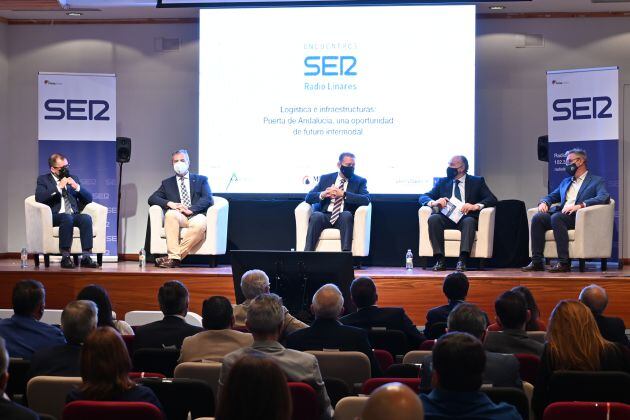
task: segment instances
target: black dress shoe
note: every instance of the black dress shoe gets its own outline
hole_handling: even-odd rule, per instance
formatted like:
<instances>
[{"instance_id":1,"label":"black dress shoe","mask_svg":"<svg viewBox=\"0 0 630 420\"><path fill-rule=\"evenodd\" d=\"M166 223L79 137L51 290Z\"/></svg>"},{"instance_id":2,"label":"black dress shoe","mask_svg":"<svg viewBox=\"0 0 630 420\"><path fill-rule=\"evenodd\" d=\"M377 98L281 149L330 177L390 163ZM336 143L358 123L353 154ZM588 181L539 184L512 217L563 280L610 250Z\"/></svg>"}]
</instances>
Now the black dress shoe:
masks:
<instances>
[{"instance_id":1,"label":"black dress shoe","mask_svg":"<svg viewBox=\"0 0 630 420\"><path fill-rule=\"evenodd\" d=\"M81 258L80 262L80 266L86 268L97 268L99 267L98 263L92 260L90 256L85 256Z\"/></svg>"},{"instance_id":2,"label":"black dress shoe","mask_svg":"<svg viewBox=\"0 0 630 420\"><path fill-rule=\"evenodd\" d=\"M446 267L445 260L438 260L435 264L432 269L434 271L445 271L446 269Z\"/></svg>"},{"instance_id":3,"label":"black dress shoe","mask_svg":"<svg viewBox=\"0 0 630 420\"><path fill-rule=\"evenodd\" d=\"M467 270L465 261L459 260L458 261L456 265L456 269L454 269L458 272L463 272Z\"/></svg>"},{"instance_id":4,"label":"black dress shoe","mask_svg":"<svg viewBox=\"0 0 630 420\"><path fill-rule=\"evenodd\" d=\"M548 272L553 273L571 272L571 267L570 265L566 263L561 263L559 262L555 264L550 268L549 268Z\"/></svg>"},{"instance_id":5,"label":"black dress shoe","mask_svg":"<svg viewBox=\"0 0 630 420\"><path fill-rule=\"evenodd\" d=\"M180 267L181 265L181 261L177 259L173 259L167 258L166 259L162 261L159 265L160 268L173 268Z\"/></svg>"},{"instance_id":6,"label":"black dress shoe","mask_svg":"<svg viewBox=\"0 0 630 420\"><path fill-rule=\"evenodd\" d=\"M526 266L521 269L522 271L526 272L545 271L544 264L541 262L535 262L531 262Z\"/></svg>"},{"instance_id":7,"label":"black dress shoe","mask_svg":"<svg viewBox=\"0 0 630 420\"><path fill-rule=\"evenodd\" d=\"M74 261L73 261L72 257L68 256L64 256L66 257L62 257L61 262L60 264L61 268L68 269L74 269L75 267Z\"/></svg>"}]
</instances>

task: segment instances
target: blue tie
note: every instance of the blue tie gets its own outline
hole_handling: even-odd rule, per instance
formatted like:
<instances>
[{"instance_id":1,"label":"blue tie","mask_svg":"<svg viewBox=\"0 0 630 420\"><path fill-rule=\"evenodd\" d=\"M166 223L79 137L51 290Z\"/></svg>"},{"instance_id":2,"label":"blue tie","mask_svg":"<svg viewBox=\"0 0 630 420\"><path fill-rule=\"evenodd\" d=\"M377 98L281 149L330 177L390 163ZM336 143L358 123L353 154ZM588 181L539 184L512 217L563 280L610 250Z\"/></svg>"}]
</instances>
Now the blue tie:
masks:
<instances>
[{"instance_id":1,"label":"blue tie","mask_svg":"<svg viewBox=\"0 0 630 420\"><path fill-rule=\"evenodd\" d=\"M461 193L460 190L459 186L460 182L459 180L455 180L455 190L454 195L458 200L462 201Z\"/></svg>"}]
</instances>

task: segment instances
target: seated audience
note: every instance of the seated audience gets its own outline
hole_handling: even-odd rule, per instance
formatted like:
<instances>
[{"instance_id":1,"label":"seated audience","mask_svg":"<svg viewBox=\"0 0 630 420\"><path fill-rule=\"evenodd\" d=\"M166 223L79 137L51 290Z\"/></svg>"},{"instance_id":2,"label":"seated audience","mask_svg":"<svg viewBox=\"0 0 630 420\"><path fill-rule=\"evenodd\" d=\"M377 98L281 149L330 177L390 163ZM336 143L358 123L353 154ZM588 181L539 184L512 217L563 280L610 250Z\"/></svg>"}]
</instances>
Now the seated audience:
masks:
<instances>
[{"instance_id":1,"label":"seated audience","mask_svg":"<svg viewBox=\"0 0 630 420\"><path fill-rule=\"evenodd\" d=\"M128 377L131 367L131 361L122 337L112 327L99 327L89 334L83 346L81 357L81 375L83 382L81 386L70 391L66 399L67 403L78 400L107 401L134 402L149 402L164 412L159 400L151 389L137 384Z\"/></svg>"},{"instance_id":2,"label":"seated audience","mask_svg":"<svg viewBox=\"0 0 630 420\"><path fill-rule=\"evenodd\" d=\"M526 305L529 315L529 319L526 325L526 331L546 331L546 325L540 318L540 312L532 292L525 286L516 286L510 290L521 294L526 301ZM488 327L488 331L501 331L499 324L495 322Z\"/></svg>"},{"instance_id":3,"label":"seated audience","mask_svg":"<svg viewBox=\"0 0 630 420\"><path fill-rule=\"evenodd\" d=\"M488 351L500 353L523 354L530 354L538 356L542 354L543 347L542 343L528 336L525 330L525 325L528 319L528 313L525 300L521 294L511 291L506 291L495 300L496 321L503 330L499 332L490 332L486 337L484 343L484 348Z\"/></svg>"},{"instance_id":4,"label":"seated audience","mask_svg":"<svg viewBox=\"0 0 630 420\"><path fill-rule=\"evenodd\" d=\"M589 308L593 314L601 334L604 339L622 344L628 346L630 343L625 333L626 327L623 319L615 317L609 317L602 315L608 304L608 297L605 289L595 284L584 287L579 296L579 300Z\"/></svg>"},{"instance_id":5,"label":"seated audience","mask_svg":"<svg viewBox=\"0 0 630 420\"><path fill-rule=\"evenodd\" d=\"M420 394L426 419L468 418L466 419L521 420L521 416L514 407L505 403L494 404L480 389L482 384L482 375L485 368L486 356L480 341L466 333L448 333L437 340L432 352L433 358L433 372L432 380L433 390L428 394Z\"/></svg>"},{"instance_id":6,"label":"seated audience","mask_svg":"<svg viewBox=\"0 0 630 420\"><path fill-rule=\"evenodd\" d=\"M311 326L297 331L289 335L286 340L286 347L302 351L313 350L335 349L343 351L356 351L364 353L370 360L372 373L372 377L382 376L379 364L375 357L365 330L341 324L338 319L344 309L344 299L338 287L333 284L325 284L313 295L311 309L315 317L314 321Z\"/></svg>"},{"instance_id":7,"label":"seated audience","mask_svg":"<svg viewBox=\"0 0 630 420\"><path fill-rule=\"evenodd\" d=\"M112 308L111 301L107 292L102 286L93 284L85 287L80 291L77 297L77 300L88 300L92 301L97 305L98 311L98 316L97 327L103 327L107 326L115 329L122 335L132 335L135 333L126 321L113 319Z\"/></svg>"},{"instance_id":8,"label":"seated audience","mask_svg":"<svg viewBox=\"0 0 630 420\"><path fill-rule=\"evenodd\" d=\"M306 383L312 386L316 393L321 411L321 419L331 419L333 412L327 392L324 384L316 357L307 353L285 348L278 342L285 318L285 312L280 298L274 294L262 294L251 300L248 310L246 325L248 329L252 334L254 339L252 346L236 350L224 357L219 380L219 400L223 399L222 393L231 369L240 358L247 356L267 357L275 362L282 370L289 381Z\"/></svg>"},{"instance_id":9,"label":"seated audience","mask_svg":"<svg viewBox=\"0 0 630 420\"><path fill-rule=\"evenodd\" d=\"M213 296L203 302L202 313L204 330L183 340L179 362L192 362L209 361L222 362L225 355L239 348L251 346L254 342L251 334L233 330L234 319L232 306L228 299L222 296Z\"/></svg>"},{"instance_id":10,"label":"seated audience","mask_svg":"<svg viewBox=\"0 0 630 420\"><path fill-rule=\"evenodd\" d=\"M244 273L241 279L241 290L246 300L242 303L234 306L235 327L245 327L247 315L247 310L252 300L261 294L266 294L270 292L270 285L268 276L261 270L250 270ZM309 326L290 314L287 308L283 306L284 320L280 337L283 341L288 334L298 330Z\"/></svg>"},{"instance_id":11,"label":"seated audience","mask_svg":"<svg viewBox=\"0 0 630 420\"><path fill-rule=\"evenodd\" d=\"M514 355L498 353L486 351L486 364L482 376L482 380L483 384L490 384L497 387L511 387L522 388L522 384L519 371L520 366L518 361ZM476 305L468 303L461 303L454 308L449 315L447 322L447 332L463 332L469 334L483 342L486 334L486 322L485 313L479 309ZM428 355L423 361L421 373L421 384L426 388L431 384L432 374L432 356Z\"/></svg>"},{"instance_id":12,"label":"seated audience","mask_svg":"<svg viewBox=\"0 0 630 420\"><path fill-rule=\"evenodd\" d=\"M292 412L292 402L285 374L272 359L259 355L244 357L237 361L231 369L224 385L218 405L215 420L290 420Z\"/></svg>"},{"instance_id":13,"label":"seated audience","mask_svg":"<svg viewBox=\"0 0 630 420\"><path fill-rule=\"evenodd\" d=\"M9 355L7 351L4 339L0 337L0 419L15 420L37 420L40 418L36 413L29 409L13 402L9 399L5 392L8 383L9 375L8 371L9 361Z\"/></svg>"},{"instance_id":14,"label":"seated audience","mask_svg":"<svg viewBox=\"0 0 630 420\"><path fill-rule=\"evenodd\" d=\"M97 317L97 307L94 302L86 300L77 300L67 304L61 315L61 328L68 344L44 348L36 351L33 356L31 362L29 377L42 376L80 376L80 355L82 346L89 333L96 329Z\"/></svg>"},{"instance_id":15,"label":"seated audience","mask_svg":"<svg viewBox=\"0 0 630 420\"><path fill-rule=\"evenodd\" d=\"M0 336L6 340L6 348L11 358L17 358L30 359L36 350L45 347L66 344L62 331L58 328L39 321L42 317L45 309L45 288L38 280L21 280L14 286L12 294L12 303L14 314L11 318L0 320Z\"/></svg>"},{"instance_id":16,"label":"seated audience","mask_svg":"<svg viewBox=\"0 0 630 420\"><path fill-rule=\"evenodd\" d=\"M410 350L418 348L421 343L425 340L424 335L420 333L403 308L395 307L380 307L376 306L378 299L376 287L372 279L368 277L361 277L354 280L351 285L350 289L352 300L357 308L357 312L343 316L340 320L343 324L369 330L375 327L384 327L389 330L398 330L403 332L407 338Z\"/></svg>"},{"instance_id":17,"label":"seated audience","mask_svg":"<svg viewBox=\"0 0 630 420\"><path fill-rule=\"evenodd\" d=\"M591 312L588 307L578 301L572 300L561 300L554 309L551 315L543 354L537 380L535 384L532 404L534 412L541 419L542 413L549 402L548 397L550 378L555 371L563 370L576 371L621 371L630 373L630 354L628 349L624 346L605 340L602 336Z\"/></svg>"},{"instance_id":18,"label":"seated audience","mask_svg":"<svg viewBox=\"0 0 630 420\"><path fill-rule=\"evenodd\" d=\"M361 420L380 420L392 418L394 412L396 420L420 420L424 419L424 412L422 404L418 396L407 386L398 382L393 382L381 386L371 393L361 415Z\"/></svg>"},{"instance_id":19,"label":"seated audience","mask_svg":"<svg viewBox=\"0 0 630 420\"><path fill-rule=\"evenodd\" d=\"M200 327L194 326L189 324L184 320L188 312L189 300L189 294L187 288L179 281L174 280L165 282L160 288L158 292L158 300L160 308L165 317L162 320L136 327L136 335L133 343L134 351L143 348L175 348L180 349L183 341L186 337L192 336L204 330Z\"/></svg>"}]
</instances>

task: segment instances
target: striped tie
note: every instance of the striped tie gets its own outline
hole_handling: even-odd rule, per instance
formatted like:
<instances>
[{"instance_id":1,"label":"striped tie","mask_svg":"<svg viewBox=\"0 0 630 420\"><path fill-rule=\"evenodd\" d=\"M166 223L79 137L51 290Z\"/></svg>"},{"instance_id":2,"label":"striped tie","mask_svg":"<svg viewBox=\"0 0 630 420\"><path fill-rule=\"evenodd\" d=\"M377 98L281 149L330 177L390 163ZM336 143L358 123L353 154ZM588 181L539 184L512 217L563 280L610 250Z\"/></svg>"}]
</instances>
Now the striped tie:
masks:
<instances>
[{"instance_id":1,"label":"striped tie","mask_svg":"<svg viewBox=\"0 0 630 420\"><path fill-rule=\"evenodd\" d=\"M343 196L334 199L333 209L332 214L330 221L331 225L332 224L333 226L339 217L344 200ZM343 177L340 181L339 189L343 190L344 185L346 181Z\"/></svg>"},{"instance_id":2,"label":"striped tie","mask_svg":"<svg viewBox=\"0 0 630 420\"><path fill-rule=\"evenodd\" d=\"M182 204L188 208L191 206L191 203L189 194L187 190L184 177L180 177L181 185L181 196Z\"/></svg>"}]
</instances>

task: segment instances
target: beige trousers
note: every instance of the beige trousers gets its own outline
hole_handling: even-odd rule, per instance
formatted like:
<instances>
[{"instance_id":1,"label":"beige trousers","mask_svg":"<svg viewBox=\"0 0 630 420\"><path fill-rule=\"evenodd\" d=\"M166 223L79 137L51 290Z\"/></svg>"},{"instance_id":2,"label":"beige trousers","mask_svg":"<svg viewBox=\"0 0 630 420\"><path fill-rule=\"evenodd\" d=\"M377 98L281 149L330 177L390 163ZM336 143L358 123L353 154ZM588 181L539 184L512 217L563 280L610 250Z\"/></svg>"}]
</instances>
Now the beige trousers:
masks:
<instances>
[{"instance_id":1,"label":"beige trousers","mask_svg":"<svg viewBox=\"0 0 630 420\"><path fill-rule=\"evenodd\" d=\"M204 240L207 227L205 214L197 214L189 219L177 210L168 210L165 215L164 226L166 236L168 257L171 259L176 259L180 260L184 258L198 245ZM187 228L187 229L180 242L180 228Z\"/></svg>"}]
</instances>

